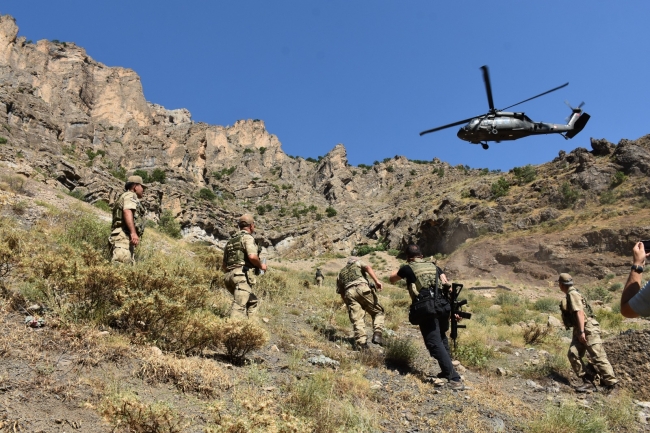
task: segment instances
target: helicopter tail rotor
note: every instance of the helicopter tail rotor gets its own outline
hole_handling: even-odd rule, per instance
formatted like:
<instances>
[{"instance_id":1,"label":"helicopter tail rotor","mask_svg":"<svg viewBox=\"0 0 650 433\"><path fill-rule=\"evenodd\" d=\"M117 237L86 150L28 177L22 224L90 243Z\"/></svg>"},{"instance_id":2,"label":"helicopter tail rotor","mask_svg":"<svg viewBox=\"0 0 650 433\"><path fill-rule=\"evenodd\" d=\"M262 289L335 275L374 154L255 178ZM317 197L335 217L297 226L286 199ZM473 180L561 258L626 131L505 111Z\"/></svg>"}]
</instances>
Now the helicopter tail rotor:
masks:
<instances>
[{"instance_id":1,"label":"helicopter tail rotor","mask_svg":"<svg viewBox=\"0 0 650 433\"><path fill-rule=\"evenodd\" d=\"M572 111L572 115L569 116L564 119L568 123L573 116L573 114L578 113L578 114L583 112L582 107L583 105L584 107L585 102L583 101L576 107L572 107L569 102L565 99L565 103Z\"/></svg>"}]
</instances>

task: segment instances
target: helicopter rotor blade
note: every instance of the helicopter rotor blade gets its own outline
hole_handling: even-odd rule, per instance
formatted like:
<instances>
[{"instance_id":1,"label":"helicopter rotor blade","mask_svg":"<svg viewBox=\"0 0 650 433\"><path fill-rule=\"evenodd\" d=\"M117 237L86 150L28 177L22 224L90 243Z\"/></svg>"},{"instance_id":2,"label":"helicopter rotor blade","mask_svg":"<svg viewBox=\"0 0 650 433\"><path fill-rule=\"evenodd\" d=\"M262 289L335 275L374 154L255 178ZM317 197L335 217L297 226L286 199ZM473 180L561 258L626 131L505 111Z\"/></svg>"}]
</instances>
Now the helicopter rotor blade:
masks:
<instances>
[{"instance_id":1,"label":"helicopter rotor blade","mask_svg":"<svg viewBox=\"0 0 650 433\"><path fill-rule=\"evenodd\" d=\"M470 121L475 118L484 117L484 115L480 115L482 116L477 116L466 119L456 122L442 126L428 130L424 131L419 134L421 136L425 134L435 132L440 130L467 123Z\"/></svg>"},{"instance_id":2,"label":"helicopter rotor blade","mask_svg":"<svg viewBox=\"0 0 650 433\"><path fill-rule=\"evenodd\" d=\"M498 111L503 111L507 109L521 104L537 98L542 96L560 89L565 87L569 85L568 81L567 83L537 95L517 103L504 108Z\"/></svg>"},{"instance_id":3,"label":"helicopter rotor blade","mask_svg":"<svg viewBox=\"0 0 650 433\"><path fill-rule=\"evenodd\" d=\"M481 67L481 69L483 72L483 77L486 89L489 107L491 112L495 111L495 107L494 106L491 85L487 64Z\"/></svg>"}]
</instances>

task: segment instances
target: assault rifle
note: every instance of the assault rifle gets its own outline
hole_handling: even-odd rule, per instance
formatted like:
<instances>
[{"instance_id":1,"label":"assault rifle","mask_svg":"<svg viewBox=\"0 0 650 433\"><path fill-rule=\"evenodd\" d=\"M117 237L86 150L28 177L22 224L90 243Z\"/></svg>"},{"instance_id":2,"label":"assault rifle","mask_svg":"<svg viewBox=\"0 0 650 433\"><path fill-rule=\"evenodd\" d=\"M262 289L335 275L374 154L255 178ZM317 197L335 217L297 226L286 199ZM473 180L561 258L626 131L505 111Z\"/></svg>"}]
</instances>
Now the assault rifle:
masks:
<instances>
[{"instance_id":1,"label":"assault rifle","mask_svg":"<svg viewBox=\"0 0 650 433\"><path fill-rule=\"evenodd\" d=\"M459 325L456 317L457 314L460 318L471 319L472 314L461 310L463 306L467 305L467 299L459 300L457 299L463 287L463 284L457 283L452 283L451 286L450 296L451 312L451 330L450 337L453 341L454 349L456 349L457 343L456 341L458 336L458 328L466 328L466 325ZM449 290L449 284L442 285L446 290Z\"/></svg>"}]
</instances>

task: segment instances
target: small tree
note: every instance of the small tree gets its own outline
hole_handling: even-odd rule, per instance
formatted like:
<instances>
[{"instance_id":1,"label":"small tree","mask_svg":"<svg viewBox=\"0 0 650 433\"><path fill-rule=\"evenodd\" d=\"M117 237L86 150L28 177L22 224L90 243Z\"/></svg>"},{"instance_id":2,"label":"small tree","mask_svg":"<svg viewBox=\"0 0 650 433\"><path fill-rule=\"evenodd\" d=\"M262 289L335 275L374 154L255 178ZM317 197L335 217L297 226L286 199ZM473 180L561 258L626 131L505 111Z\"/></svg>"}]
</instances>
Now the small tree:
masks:
<instances>
[{"instance_id":1,"label":"small tree","mask_svg":"<svg viewBox=\"0 0 650 433\"><path fill-rule=\"evenodd\" d=\"M170 210L166 210L161 213L159 224L159 230L164 233L173 238L177 239L181 238L181 227L179 223L175 219L171 211Z\"/></svg>"},{"instance_id":2,"label":"small tree","mask_svg":"<svg viewBox=\"0 0 650 433\"><path fill-rule=\"evenodd\" d=\"M216 195L211 189L207 188L203 188L199 191L198 196L201 200L202 199L210 201L214 201L216 199Z\"/></svg>"},{"instance_id":3,"label":"small tree","mask_svg":"<svg viewBox=\"0 0 650 433\"><path fill-rule=\"evenodd\" d=\"M496 182L491 185L491 192L494 199L507 195L510 187L510 185L504 177L500 177Z\"/></svg>"},{"instance_id":4,"label":"small tree","mask_svg":"<svg viewBox=\"0 0 650 433\"><path fill-rule=\"evenodd\" d=\"M161 169L158 168L154 169L150 177L150 180L155 182L164 183L165 183L166 179L166 172Z\"/></svg>"},{"instance_id":5,"label":"small tree","mask_svg":"<svg viewBox=\"0 0 650 433\"><path fill-rule=\"evenodd\" d=\"M337 215L337 211L333 207L329 206L325 211L328 217L333 217Z\"/></svg>"},{"instance_id":6,"label":"small tree","mask_svg":"<svg viewBox=\"0 0 650 433\"><path fill-rule=\"evenodd\" d=\"M578 191L573 188L569 182L564 182L561 186L560 190L561 194L561 202L562 206L566 208L570 207L578 200L579 196Z\"/></svg>"},{"instance_id":7,"label":"small tree","mask_svg":"<svg viewBox=\"0 0 650 433\"><path fill-rule=\"evenodd\" d=\"M537 174L535 167L530 164L523 167L514 167L513 171L518 184L521 185L532 182L536 178Z\"/></svg>"}]
</instances>

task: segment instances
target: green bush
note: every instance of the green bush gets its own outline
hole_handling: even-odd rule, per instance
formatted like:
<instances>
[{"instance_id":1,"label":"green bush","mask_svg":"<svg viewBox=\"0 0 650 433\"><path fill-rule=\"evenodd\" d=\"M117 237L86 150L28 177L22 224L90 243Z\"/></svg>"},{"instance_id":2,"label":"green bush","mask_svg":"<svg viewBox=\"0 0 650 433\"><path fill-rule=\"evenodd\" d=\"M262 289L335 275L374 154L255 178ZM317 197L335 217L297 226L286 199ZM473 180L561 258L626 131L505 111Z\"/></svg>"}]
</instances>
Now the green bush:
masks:
<instances>
[{"instance_id":1,"label":"green bush","mask_svg":"<svg viewBox=\"0 0 650 433\"><path fill-rule=\"evenodd\" d=\"M534 309L541 312L548 313L559 312L559 301L555 299L551 298L542 298L535 301L534 305Z\"/></svg>"},{"instance_id":2,"label":"green bush","mask_svg":"<svg viewBox=\"0 0 650 433\"><path fill-rule=\"evenodd\" d=\"M568 208L572 206L578 200L580 196L578 191L572 187L570 183L564 182L561 186L560 190L561 196L561 204L564 208Z\"/></svg>"},{"instance_id":3,"label":"green bush","mask_svg":"<svg viewBox=\"0 0 650 433\"><path fill-rule=\"evenodd\" d=\"M127 177L126 176L126 169L123 167L118 167L117 169L113 170L110 171L110 174L116 178L122 180L122 181L126 181Z\"/></svg>"},{"instance_id":4,"label":"green bush","mask_svg":"<svg viewBox=\"0 0 650 433\"><path fill-rule=\"evenodd\" d=\"M252 149L248 148L246 148L245 150L244 148L243 154L250 154L254 152Z\"/></svg>"},{"instance_id":5,"label":"green bush","mask_svg":"<svg viewBox=\"0 0 650 433\"><path fill-rule=\"evenodd\" d=\"M235 165L229 168L223 168L222 170L216 171L213 172L213 176L218 180L220 180L225 176L230 176L236 169Z\"/></svg>"},{"instance_id":6,"label":"green bush","mask_svg":"<svg viewBox=\"0 0 650 433\"><path fill-rule=\"evenodd\" d=\"M8 142L7 138L0 136L0 144L6 144Z\"/></svg>"},{"instance_id":7,"label":"green bush","mask_svg":"<svg viewBox=\"0 0 650 433\"><path fill-rule=\"evenodd\" d=\"M601 286L594 286L596 287L587 288L583 290L583 294L588 301L601 301L604 303L608 303L612 299L612 295L610 291L606 288Z\"/></svg>"},{"instance_id":8,"label":"green bush","mask_svg":"<svg viewBox=\"0 0 650 433\"><path fill-rule=\"evenodd\" d=\"M517 294L507 291L497 293L495 300L495 304L503 306L510 305L518 305L522 303L521 298Z\"/></svg>"},{"instance_id":9,"label":"green bush","mask_svg":"<svg viewBox=\"0 0 650 433\"><path fill-rule=\"evenodd\" d=\"M337 210L330 206L328 207L327 207L325 211L328 217L333 217L337 215Z\"/></svg>"},{"instance_id":10,"label":"green bush","mask_svg":"<svg viewBox=\"0 0 650 433\"><path fill-rule=\"evenodd\" d=\"M173 213L169 210L165 210L161 213L158 227L160 231L175 239L180 239L182 236L180 223L175 220Z\"/></svg>"},{"instance_id":11,"label":"green bush","mask_svg":"<svg viewBox=\"0 0 650 433\"><path fill-rule=\"evenodd\" d=\"M154 169L149 179L153 182L158 182L162 184L165 183L166 179L166 174L164 170L157 168L155 169Z\"/></svg>"},{"instance_id":12,"label":"green bush","mask_svg":"<svg viewBox=\"0 0 650 433\"><path fill-rule=\"evenodd\" d=\"M95 157L100 156L104 157L106 153L104 152L106 151L100 150L96 151L96 152L91 149L87 149L86 152L86 154L91 162L93 161Z\"/></svg>"},{"instance_id":13,"label":"green bush","mask_svg":"<svg viewBox=\"0 0 650 433\"><path fill-rule=\"evenodd\" d=\"M627 177L623 172L619 171L617 171L613 177L612 180L612 184L611 182L612 187L615 187L623 183L627 178Z\"/></svg>"},{"instance_id":14,"label":"green bush","mask_svg":"<svg viewBox=\"0 0 650 433\"><path fill-rule=\"evenodd\" d=\"M259 153L263 155L266 152L267 148L262 146L262 147L259 148Z\"/></svg>"},{"instance_id":15,"label":"green bush","mask_svg":"<svg viewBox=\"0 0 650 433\"><path fill-rule=\"evenodd\" d=\"M517 167L513 168L513 171L518 184L521 185L532 182L536 178L537 174L536 168L529 164L523 167Z\"/></svg>"},{"instance_id":16,"label":"green bush","mask_svg":"<svg viewBox=\"0 0 650 433\"><path fill-rule=\"evenodd\" d=\"M417 354L417 348L412 339L404 338L387 337L385 340L385 359L386 363L392 366L405 368L409 368L412 366Z\"/></svg>"},{"instance_id":17,"label":"green bush","mask_svg":"<svg viewBox=\"0 0 650 433\"><path fill-rule=\"evenodd\" d=\"M268 335L264 329L250 321L246 320L239 321L235 320L229 320L222 324L219 329L221 336L222 342L226 350L226 354L233 363L241 364L244 360L246 355L252 351L261 348L268 340Z\"/></svg>"},{"instance_id":18,"label":"green bush","mask_svg":"<svg viewBox=\"0 0 650 433\"><path fill-rule=\"evenodd\" d=\"M92 204L94 206L106 212L112 212L112 210L110 206L106 201L102 200L99 200Z\"/></svg>"},{"instance_id":19,"label":"green bush","mask_svg":"<svg viewBox=\"0 0 650 433\"><path fill-rule=\"evenodd\" d=\"M607 289L611 292L615 292L623 288L623 283L618 282L613 284Z\"/></svg>"},{"instance_id":20,"label":"green bush","mask_svg":"<svg viewBox=\"0 0 650 433\"><path fill-rule=\"evenodd\" d=\"M60 218L63 222L63 226L64 232L60 238L63 242L76 248L81 248L86 244L90 246L105 258L109 258L109 250L108 239L111 232L110 223L99 220L94 215L83 213L63 213Z\"/></svg>"},{"instance_id":21,"label":"green bush","mask_svg":"<svg viewBox=\"0 0 650 433\"><path fill-rule=\"evenodd\" d=\"M510 188L508 181L504 177L500 177L498 180L491 185L491 192L494 199L505 196L507 195Z\"/></svg>"},{"instance_id":22,"label":"green bush","mask_svg":"<svg viewBox=\"0 0 650 433\"><path fill-rule=\"evenodd\" d=\"M390 165L386 167L386 171L392 173L394 172L394 167L391 165Z\"/></svg>"},{"instance_id":23,"label":"green bush","mask_svg":"<svg viewBox=\"0 0 650 433\"><path fill-rule=\"evenodd\" d=\"M600 204L607 205L614 204L617 200L616 194L612 191L604 191L600 196L599 200Z\"/></svg>"},{"instance_id":24,"label":"green bush","mask_svg":"<svg viewBox=\"0 0 650 433\"><path fill-rule=\"evenodd\" d=\"M217 196L216 195L211 189L207 188L203 188L199 190L198 194L198 198L209 201L213 201L215 200Z\"/></svg>"},{"instance_id":25,"label":"green bush","mask_svg":"<svg viewBox=\"0 0 650 433\"><path fill-rule=\"evenodd\" d=\"M526 309L524 306L512 305L506 305L502 307L501 315L500 313L498 321L509 326L516 324L525 320L526 316Z\"/></svg>"},{"instance_id":26,"label":"green bush","mask_svg":"<svg viewBox=\"0 0 650 433\"><path fill-rule=\"evenodd\" d=\"M487 367L488 360L494 357L494 351L489 347L478 341L473 341L467 344L459 344L457 348L453 352L453 356L463 364L463 365L472 367L483 368Z\"/></svg>"},{"instance_id":27,"label":"green bush","mask_svg":"<svg viewBox=\"0 0 650 433\"><path fill-rule=\"evenodd\" d=\"M411 182L410 180L406 182L404 186L408 188L408 187L412 186L412 180Z\"/></svg>"}]
</instances>

